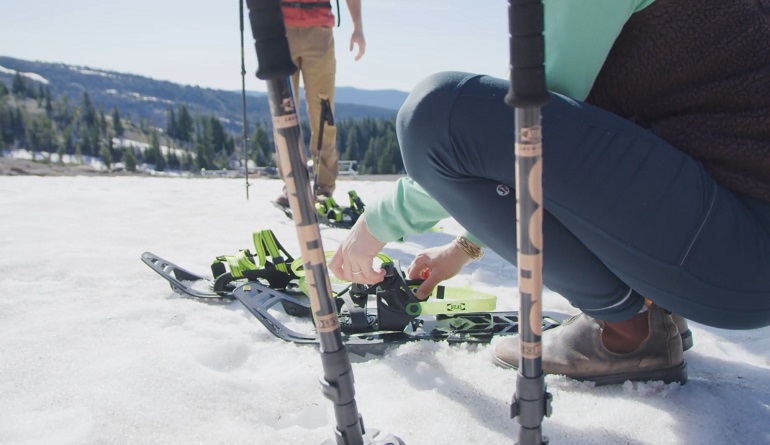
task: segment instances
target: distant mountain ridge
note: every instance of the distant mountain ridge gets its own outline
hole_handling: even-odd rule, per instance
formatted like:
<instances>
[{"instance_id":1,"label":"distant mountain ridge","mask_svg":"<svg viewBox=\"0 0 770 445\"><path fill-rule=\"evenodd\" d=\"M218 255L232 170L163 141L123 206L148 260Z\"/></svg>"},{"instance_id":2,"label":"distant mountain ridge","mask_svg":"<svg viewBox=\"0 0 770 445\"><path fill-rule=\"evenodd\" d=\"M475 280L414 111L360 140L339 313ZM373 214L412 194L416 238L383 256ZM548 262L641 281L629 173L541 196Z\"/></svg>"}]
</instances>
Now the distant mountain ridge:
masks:
<instances>
[{"instance_id":1,"label":"distant mountain ridge","mask_svg":"<svg viewBox=\"0 0 770 445\"><path fill-rule=\"evenodd\" d=\"M338 107L342 104L351 104L396 110L400 109L407 97L408 93L394 89L372 90L365 90L352 87L337 86L335 92L335 101ZM266 95L267 93L251 91L247 91L248 95L259 97ZM304 89L300 87L300 95L304 100Z\"/></svg>"},{"instance_id":2,"label":"distant mountain ridge","mask_svg":"<svg viewBox=\"0 0 770 445\"><path fill-rule=\"evenodd\" d=\"M0 55L0 79L9 88L16 72L23 73L25 78L38 82L45 88L49 88L54 95L66 94L74 104L81 100L83 92L87 91L92 102L107 112L114 106L120 110L122 116L129 118L149 119L153 125L165 128L169 108L184 103L192 114L211 115L218 116L230 131L239 131L242 126L242 112L241 93L179 84L167 81L157 80L138 75L115 72L96 68L56 63L23 60ZM391 90L366 91L348 87L339 87L335 108L336 119L373 117L378 118L393 118L408 93ZM247 94L247 117L250 128L256 123L269 127L270 117L268 103L264 93Z\"/></svg>"}]
</instances>

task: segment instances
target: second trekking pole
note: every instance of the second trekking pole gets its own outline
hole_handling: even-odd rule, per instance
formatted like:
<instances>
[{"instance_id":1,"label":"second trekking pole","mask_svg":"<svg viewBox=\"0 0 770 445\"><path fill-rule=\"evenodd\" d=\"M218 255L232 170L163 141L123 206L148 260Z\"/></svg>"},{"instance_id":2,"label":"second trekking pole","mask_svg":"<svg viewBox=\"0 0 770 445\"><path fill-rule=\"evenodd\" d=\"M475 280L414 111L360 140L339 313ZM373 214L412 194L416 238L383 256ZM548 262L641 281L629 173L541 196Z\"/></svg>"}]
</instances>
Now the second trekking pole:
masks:
<instances>
[{"instance_id":1,"label":"second trekking pole","mask_svg":"<svg viewBox=\"0 0 770 445\"><path fill-rule=\"evenodd\" d=\"M519 330L521 350L515 391L511 407L511 416L517 418L520 425L518 445L543 445L549 443L542 435L542 420L551 413L551 396L546 390L542 368L541 318L542 312L542 239L543 202L542 179L542 131L540 109L548 100L544 70L544 13L542 0L509 0L510 62L510 89L505 99L507 104L515 109L516 188L517 210L518 282L520 293Z\"/></svg>"},{"instance_id":2,"label":"second trekking pole","mask_svg":"<svg viewBox=\"0 0 770 445\"><path fill-rule=\"evenodd\" d=\"M290 77L297 69L291 58L282 12L279 0L246 0L259 64L257 78L267 81L269 103L274 129L275 148L284 170L283 179L286 185L297 233L310 298L311 308L319 340L323 369L322 385L324 395L333 402L336 421L335 440L337 445L403 445L402 441L394 436L377 437L376 431L366 432L355 401L354 381L350 360L342 338L336 306L331 288L307 167L306 159L301 140L299 122L291 89Z\"/></svg>"},{"instance_id":3,"label":"second trekking pole","mask_svg":"<svg viewBox=\"0 0 770 445\"><path fill-rule=\"evenodd\" d=\"M314 181L313 190L315 198L318 196L322 149L324 128L326 125L333 126L334 124L334 120L331 108L331 104L328 97L320 97L321 110L318 137L316 155L313 161Z\"/></svg>"}]
</instances>

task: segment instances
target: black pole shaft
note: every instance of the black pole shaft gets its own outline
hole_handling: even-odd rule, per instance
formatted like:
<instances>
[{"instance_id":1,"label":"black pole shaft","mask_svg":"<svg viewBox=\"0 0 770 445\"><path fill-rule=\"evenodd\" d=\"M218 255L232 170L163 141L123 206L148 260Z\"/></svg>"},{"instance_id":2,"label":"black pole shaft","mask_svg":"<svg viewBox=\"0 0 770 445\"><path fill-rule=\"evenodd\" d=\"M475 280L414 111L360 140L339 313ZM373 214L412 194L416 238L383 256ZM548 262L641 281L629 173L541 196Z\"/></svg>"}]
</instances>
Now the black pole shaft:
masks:
<instances>
[{"instance_id":1,"label":"black pole shaft","mask_svg":"<svg viewBox=\"0 0 770 445\"><path fill-rule=\"evenodd\" d=\"M284 181L286 185L299 241L304 268L309 289L311 306L319 339L324 374L322 383L324 395L333 402L337 424L336 429L336 442L340 445L363 445L363 424L356 406L353 374L351 364L341 336L341 332L326 265L318 222L310 185L305 155L302 145L299 123L289 77L297 70L291 59L279 0L247 0L259 66L256 77L267 81L269 102L273 121L276 152L284 168Z\"/></svg>"},{"instance_id":2,"label":"black pole shaft","mask_svg":"<svg viewBox=\"0 0 770 445\"><path fill-rule=\"evenodd\" d=\"M330 102L328 98L322 97L320 101L321 110L320 115L319 130L318 134L316 155L313 161L314 177L313 191L315 195L317 195L319 188L320 165L321 161L321 154L323 143L324 128L327 123L334 126L333 119L330 114L331 114Z\"/></svg>"},{"instance_id":3,"label":"black pole shaft","mask_svg":"<svg viewBox=\"0 0 770 445\"><path fill-rule=\"evenodd\" d=\"M521 350L516 387L511 406L511 416L517 418L520 425L518 445L542 445L547 443L542 434L542 419L550 414L552 400L546 390L542 368L541 324L542 306L542 236L543 203L542 195L542 133L540 109L548 100L544 70L543 5L542 0L509 0L510 60L510 87L505 103L515 108L516 191L517 205L518 280L520 295L519 330Z\"/></svg>"},{"instance_id":4,"label":"black pole shaft","mask_svg":"<svg viewBox=\"0 0 770 445\"><path fill-rule=\"evenodd\" d=\"M243 122L242 135L243 153L245 178L246 198L249 199L249 177L248 164L249 160L248 155L248 131L246 107L246 99L245 78L246 72L245 68L244 31L244 19L243 0L238 0L239 4L240 30L241 69L242 89L242 116Z\"/></svg>"}]
</instances>

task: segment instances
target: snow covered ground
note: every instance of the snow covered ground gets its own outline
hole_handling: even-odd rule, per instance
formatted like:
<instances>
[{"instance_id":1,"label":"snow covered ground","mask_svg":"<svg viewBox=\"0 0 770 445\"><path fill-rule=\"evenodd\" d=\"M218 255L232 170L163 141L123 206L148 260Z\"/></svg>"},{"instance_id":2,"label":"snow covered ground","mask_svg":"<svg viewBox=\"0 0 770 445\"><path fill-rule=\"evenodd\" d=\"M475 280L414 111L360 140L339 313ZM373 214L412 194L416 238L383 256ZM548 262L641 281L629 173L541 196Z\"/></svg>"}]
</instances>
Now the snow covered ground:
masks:
<instances>
[{"instance_id":1,"label":"snow covered ground","mask_svg":"<svg viewBox=\"0 0 770 445\"><path fill-rule=\"evenodd\" d=\"M293 224L268 202L280 192L279 180L252 179L251 199L246 202L242 180L115 177L0 177L0 432L1 445L136 444L317 444L332 436L334 418L331 403L323 397L318 381L322 368L316 349L286 343L274 337L237 302L220 307L181 297L139 259L143 250L152 252L205 275L214 257L250 247L252 231L271 228L289 252L299 255ZM543 430L553 444L770 444L770 328L746 332L727 331L692 325L696 346L686 354L690 379L688 385L636 384L597 388L556 376L546 379L554 398L553 416L545 420ZM456 346L425 342L390 348L384 356L352 357L358 405L367 426L396 434L409 444L505 444L515 442L517 422L508 418L508 404L514 391L515 374L491 365L491 346ZM498 309L517 309L515 269L492 253L449 282L498 295ZM389 245L385 252L407 264L420 249L448 242L457 226L447 220L444 231L412 237L404 243ZM337 199L354 187L366 203L388 182L341 181ZM347 233L341 229L322 229L325 250L333 250ZM575 312L561 297L546 291L545 310Z\"/></svg>"}]
</instances>

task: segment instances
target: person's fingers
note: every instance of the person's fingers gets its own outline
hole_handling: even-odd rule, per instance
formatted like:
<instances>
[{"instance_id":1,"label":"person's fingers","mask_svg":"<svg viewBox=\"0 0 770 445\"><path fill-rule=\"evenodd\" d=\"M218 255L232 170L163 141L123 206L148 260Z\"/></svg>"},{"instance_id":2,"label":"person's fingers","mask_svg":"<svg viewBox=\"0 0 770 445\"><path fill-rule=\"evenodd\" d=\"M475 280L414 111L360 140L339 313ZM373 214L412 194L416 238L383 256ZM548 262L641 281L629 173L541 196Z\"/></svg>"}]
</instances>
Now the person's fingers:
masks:
<instances>
[{"instance_id":1,"label":"person's fingers","mask_svg":"<svg viewBox=\"0 0 770 445\"><path fill-rule=\"evenodd\" d=\"M343 276L344 273L342 265L343 265L342 256L343 256L339 248L334 254L328 264L329 270L339 279L344 279Z\"/></svg>"},{"instance_id":2,"label":"person's fingers","mask_svg":"<svg viewBox=\"0 0 770 445\"><path fill-rule=\"evenodd\" d=\"M349 51L353 52L355 45L358 45L358 51L354 59L356 61L360 60L363 56L365 52L365 48L366 44L364 39L353 36L350 41Z\"/></svg>"},{"instance_id":3,"label":"person's fingers","mask_svg":"<svg viewBox=\"0 0 770 445\"><path fill-rule=\"evenodd\" d=\"M436 275L429 275L427 279L420 285L415 293L416 297L421 300L425 300L431 293L435 287L439 284L441 280L437 278L432 278Z\"/></svg>"},{"instance_id":4,"label":"person's fingers","mask_svg":"<svg viewBox=\"0 0 770 445\"><path fill-rule=\"evenodd\" d=\"M425 272L430 270L432 266L430 259L426 256L422 254L418 254L414 259L408 267L406 272L409 279L416 279L423 278L422 276Z\"/></svg>"},{"instance_id":5,"label":"person's fingers","mask_svg":"<svg viewBox=\"0 0 770 445\"><path fill-rule=\"evenodd\" d=\"M353 276L353 282L363 284L375 284L380 282L384 279L385 271L380 269L381 270L376 270L370 265L361 267L359 275L354 273L356 272L352 272Z\"/></svg>"}]
</instances>

